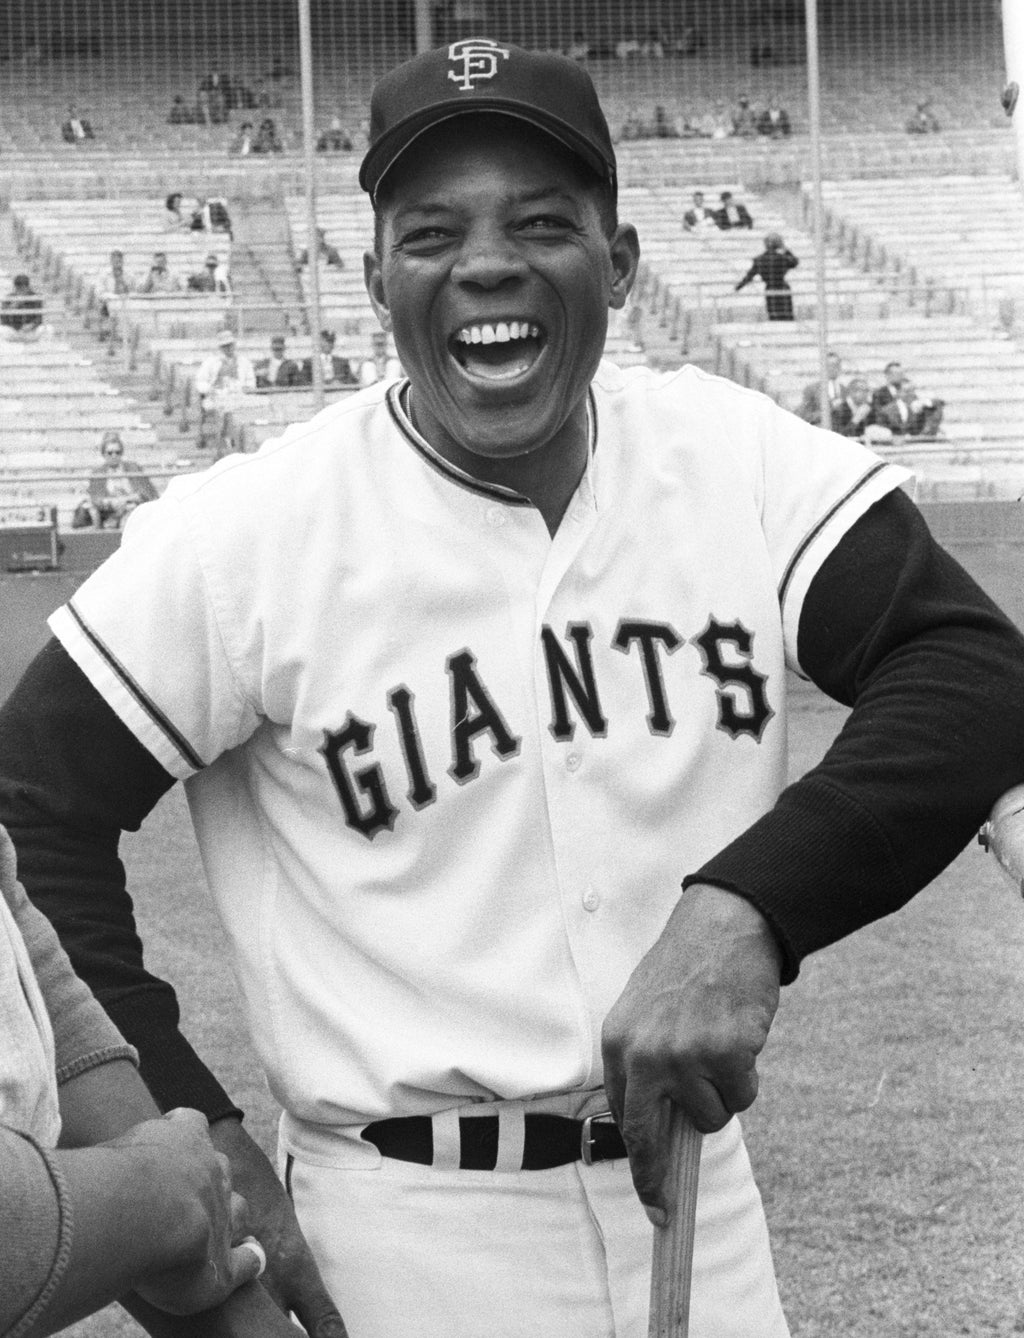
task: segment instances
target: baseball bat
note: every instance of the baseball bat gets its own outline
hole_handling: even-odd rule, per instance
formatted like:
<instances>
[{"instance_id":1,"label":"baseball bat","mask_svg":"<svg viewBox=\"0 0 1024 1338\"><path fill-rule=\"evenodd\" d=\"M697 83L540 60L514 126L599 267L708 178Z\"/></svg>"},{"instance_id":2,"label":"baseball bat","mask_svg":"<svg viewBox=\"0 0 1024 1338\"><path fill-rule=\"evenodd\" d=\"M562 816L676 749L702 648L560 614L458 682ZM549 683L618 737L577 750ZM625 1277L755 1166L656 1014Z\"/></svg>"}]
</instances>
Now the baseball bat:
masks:
<instances>
[{"instance_id":1,"label":"baseball bat","mask_svg":"<svg viewBox=\"0 0 1024 1338\"><path fill-rule=\"evenodd\" d=\"M979 833L979 843L992 854L1011 879L1019 893L1024 897L1024 785L1019 785L1006 792L995 804L987 821Z\"/></svg>"},{"instance_id":2,"label":"baseball bat","mask_svg":"<svg viewBox=\"0 0 1024 1338\"><path fill-rule=\"evenodd\" d=\"M692 1265L697 1193L702 1137L679 1108L673 1105L671 1109L670 1132L670 1178L676 1187L676 1201L666 1226L654 1228L649 1329L649 1338L688 1338Z\"/></svg>"}]
</instances>

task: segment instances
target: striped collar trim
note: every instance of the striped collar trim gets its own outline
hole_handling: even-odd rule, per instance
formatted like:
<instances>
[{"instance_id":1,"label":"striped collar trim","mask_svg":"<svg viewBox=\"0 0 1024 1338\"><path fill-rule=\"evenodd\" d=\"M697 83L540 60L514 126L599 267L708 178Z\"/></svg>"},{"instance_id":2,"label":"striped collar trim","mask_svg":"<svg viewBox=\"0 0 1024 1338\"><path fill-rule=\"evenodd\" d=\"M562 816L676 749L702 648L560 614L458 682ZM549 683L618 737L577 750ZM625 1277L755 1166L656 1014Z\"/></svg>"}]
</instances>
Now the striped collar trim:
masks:
<instances>
[{"instance_id":1,"label":"striped collar trim","mask_svg":"<svg viewBox=\"0 0 1024 1338\"><path fill-rule=\"evenodd\" d=\"M406 379L391 385L386 395L386 404L396 426L409 443L430 466L454 483L480 496L515 506L533 506L531 500L514 489L494 483L485 482L455 465L433 448L414 426L407 407L410 382ZM588 389L587 405L588 427L588 457L587 474L591 475L597 437L597 416L592 389Z\"/></svg>"}]
</instances>

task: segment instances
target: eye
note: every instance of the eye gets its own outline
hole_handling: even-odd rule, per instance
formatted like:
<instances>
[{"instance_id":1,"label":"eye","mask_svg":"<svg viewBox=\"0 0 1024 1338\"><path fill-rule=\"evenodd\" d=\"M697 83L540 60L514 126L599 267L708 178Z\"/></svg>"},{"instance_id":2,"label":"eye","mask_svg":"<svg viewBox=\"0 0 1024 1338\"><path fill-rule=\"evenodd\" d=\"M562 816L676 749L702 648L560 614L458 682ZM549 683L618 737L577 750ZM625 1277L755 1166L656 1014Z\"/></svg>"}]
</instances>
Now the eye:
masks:
<instances>
[{"instance_id":1,"label":"eye","mask_svg":"<svg viewBox=\"0 0 1024 1338\"><path fill-rule=\"evenodd\" d=\"M575 224L567 218L555 215L542 214L531 216L523 221L519 226L521 230L533 235L561 236L568 232L573 232L577 231Z\"/></svg>"},{"instance_id":2,"label":"eye","mask_svg":"<svg viewBox=\"0 0 1024 1338\"><path fill-rule=\"evenodd\" d=\"M444 247L454 236L452 231L436 225L411 229L396 240L395 250L413 254L430 254Z\"/></svg>"}]
</instances>

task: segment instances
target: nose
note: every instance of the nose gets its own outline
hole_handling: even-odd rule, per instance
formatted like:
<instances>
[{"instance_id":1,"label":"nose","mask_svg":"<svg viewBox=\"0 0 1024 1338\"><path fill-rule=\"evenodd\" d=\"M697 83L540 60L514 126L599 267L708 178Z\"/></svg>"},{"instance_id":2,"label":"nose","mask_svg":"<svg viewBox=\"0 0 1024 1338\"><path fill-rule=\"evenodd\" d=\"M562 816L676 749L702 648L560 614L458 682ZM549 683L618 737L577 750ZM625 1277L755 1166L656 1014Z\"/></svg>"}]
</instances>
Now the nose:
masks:
<instances>
[{"instance_id":1,"label":"nose","mask_svg":"<svg viewBox=\"0 0 1024 1338\"><path fill-rule=\"evenodd\" d=\"M490 290L521 279L527 271L526 264L513 239L499 226L482 226L471 229L466 235L451 273L454 282Z\"/></svg>"}]
</instances>

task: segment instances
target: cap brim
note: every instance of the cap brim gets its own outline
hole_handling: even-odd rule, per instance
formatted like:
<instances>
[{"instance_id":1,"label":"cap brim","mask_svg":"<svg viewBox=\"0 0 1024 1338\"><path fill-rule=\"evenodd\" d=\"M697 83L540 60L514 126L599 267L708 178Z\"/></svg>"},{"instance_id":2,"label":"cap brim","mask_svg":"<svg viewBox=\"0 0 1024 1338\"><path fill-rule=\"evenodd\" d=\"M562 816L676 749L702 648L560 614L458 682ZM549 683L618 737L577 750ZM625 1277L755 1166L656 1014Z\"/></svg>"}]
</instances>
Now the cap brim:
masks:
<instances>
[{"instance_id":1,"label":"cap brim","mask_svg":"<svg viewBox=\"0 0 1024 1338\"><path fill-rule=\"evenodd\" d=\"M600 178L614 184L616 179L614 164L609 162L583 137L567 123L541 109L505 99L478 97L470 105L463 101L436 104L400 122L383 135L367 154L360 167L359 184L375 200L380 184L408 148L427 131L444 122L465 116L484 114L501 115L531 126L549 135L587 166Z\"/></svg>"}]
</instances>

